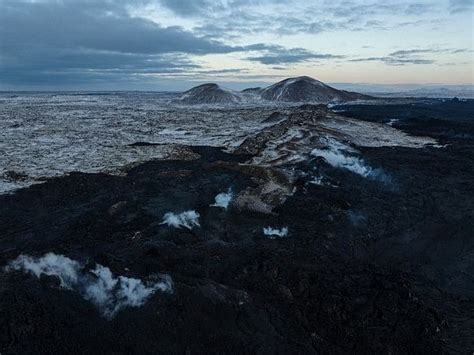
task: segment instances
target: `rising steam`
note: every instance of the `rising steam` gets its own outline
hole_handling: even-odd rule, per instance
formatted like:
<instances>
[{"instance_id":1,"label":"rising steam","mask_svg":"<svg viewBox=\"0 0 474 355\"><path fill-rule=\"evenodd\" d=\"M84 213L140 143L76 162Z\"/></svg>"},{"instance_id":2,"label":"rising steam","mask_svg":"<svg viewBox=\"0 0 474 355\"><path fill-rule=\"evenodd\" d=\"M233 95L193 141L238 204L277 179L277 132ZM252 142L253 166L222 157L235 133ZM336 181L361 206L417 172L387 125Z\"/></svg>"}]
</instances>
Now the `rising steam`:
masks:
<instances>
[{"instance_id":1,"label":"rising steam","mask_svg":"<svg viewBox=\"0 0 474 355\"><path fill-rule=\"evenodd\" d=\"M311 155L324 158L328 164L336 168L344 169L350 171L363 177L380 180L387 183L390 179L381 169L375 169L366 164L365 160L353 155L356 151L350 147L333 139L324 139L327 145L325 149L316 148L311 151Z\"/></svg>"},{"instance_id":2,"label":"rising steam","mask_svg":"<svg viewBox=\"0 0 474 355\"><path fill-rule=\"evenodd\" d=\"M222 192L215 196L215 203L210 205L212 207L218 207L222 208L227 209L229 205L233 198L233 193L231 189L229 188L227 192Z\"/></svg>"},{"instance_id":3,"label":"rising steam","mask_svg":"<svg viewBox=\"0 0 474 355\"><path fill-rule=\"evenodd\" d=\"M121 310L127 307L141 307L156 291L173 292L173 286L172 279L167 275L154 276L150 281L144 282L138 279L121 276L115 277L109 268L99 264L93 269L87 270L83 264L62 255L47 253L43 257L37 258L25 255L20 255L5 267L5 272L20 271L31 273L39 278L42 274L58 277L62 288L78 292L82 297L95 305L104 317L111 319Z\"/></svg>"},{"instance_id":4,"label":"rising steam","mask_svg":"<svg viewBox=\"0 0 474 355\"><path fill-rule=\"evenodd\" d=\"M179 228L184 227L191 230L194 227L200 227L199 218L200 217L199 213L193 210L189 210L184 212L177 214L170 212L166 213L163 217L161 224L165 224L172 227Z\"/></svg>"}]
</instances>

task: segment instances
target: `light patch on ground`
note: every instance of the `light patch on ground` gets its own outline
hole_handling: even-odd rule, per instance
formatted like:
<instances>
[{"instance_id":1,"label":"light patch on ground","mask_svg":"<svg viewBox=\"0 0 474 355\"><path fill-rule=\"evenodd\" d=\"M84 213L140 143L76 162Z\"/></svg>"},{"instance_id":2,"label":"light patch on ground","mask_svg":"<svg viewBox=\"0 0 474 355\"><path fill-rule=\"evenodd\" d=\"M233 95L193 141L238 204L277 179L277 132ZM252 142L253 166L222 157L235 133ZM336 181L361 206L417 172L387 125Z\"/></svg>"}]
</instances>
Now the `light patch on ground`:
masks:
<instances>
[{"instance_id":1,"label":"light patch on ground","mask_svg":"<svg viewBox=\"0 0 474 355\"><path fill-rule=\"evenodd\" d=\"M399 146L413 148L421 148L427 145L436 145L437 141L434 138L409 135L402 131L384 124L353 119L339 116L321 120L322 127L338 131L344 134L351 144L358 146L365 147Z\"/></svg>"},{"instance_id":2,"label":"light patch on ground","mask_svg":"<svg viewBox=\"0 0 474 355\"><path fill-rule=\"evenodd\" d=\"M325 149L324 140L330 140L335 146L338 142L347 151L351 146L358 147L391 147L400 146L412 148L422 148L428 145L439 147L436 140L428 137L411 136L386 124L376 123L342 117L333 112L320 110L298 111L292 114L289 119L269 127L266 127L246 141L246 146L252 149L260 149L251 161L252 164L263 166L276 166L306 161L314 149ZM357 161L351 162L347 161L345 165L357 167Z\"/></svg>"},{"instance_id":3,"label":"light patch on ground","mask_svg":"<svg viewBox=\"0 0 474 355\"><path fill-rule=\"evenodd\" d=\"M277 237L286 237L288 234L288 227L284 227L280 229L276 228L273 228L269 226L264 228L263 229L263 234L273 239Z\"/></svg>"},{"instance_id":4,"label":"light patch on ground","mask_svg":"<svg viewBox=\"0 0 474 355\"><path fill-rule=\"evenodd\" d=\"M338 187L328 181L327 181L328 179L321 175L314 175L311 180L307 182L313 185L321 186L325 186Z\"/></svg>"},{"instance_id":5,"label":"light patch on ground","mask_svg":"<svg viewBox=\"0 0 474 355\"><path fill-rule=\"evenodd\" d=\"M122 174L123 170L143 162L156 159L186 159L190 155L181 148L186 145L224 147L232 147L237 145L250 134L265 126L261 122L262 118L271 114L275 109L266 107L246 108L239 107L221 108L178 107L168 104L170 94L158 93L144 93L140 94L120 93L101 95L70 93L61 94L41 93L14 95L0 93L0 169L0 194L41 182L46 178L65 175L73 171L92 173L102 172L114 174ZM10 170L25 174L30 178L21 184L9 182L1 176ZM152 142L158 145L140 146L129 146L136 142Z\"/></svg>"}]
</instances>

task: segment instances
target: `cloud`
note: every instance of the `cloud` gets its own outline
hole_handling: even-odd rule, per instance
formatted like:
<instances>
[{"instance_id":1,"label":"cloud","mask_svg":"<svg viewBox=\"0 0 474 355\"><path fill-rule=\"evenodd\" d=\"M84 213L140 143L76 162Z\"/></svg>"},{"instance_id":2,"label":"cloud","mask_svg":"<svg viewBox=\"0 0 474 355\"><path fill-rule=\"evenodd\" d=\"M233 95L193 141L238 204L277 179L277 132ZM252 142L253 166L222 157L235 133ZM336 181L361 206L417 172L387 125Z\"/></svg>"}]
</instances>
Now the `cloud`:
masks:
<instances>
[{"instance_id":1,"label":"cloud","mask_svg":"<svg viewBox=\"0 0 474 355\"><path fill-rule=\"evenodd\" d=\"M435 60L422 57L419 55L432 54L438 54L442 53L449 54L456 54L469 52L471 50L464 48L457 49L447 48L424 48L420 49L416 49L398 50L390 53L386 56L360 58L350 59L349 62L367 62L376 61L383 62L389 65L410 65L408 64L420 65L433 64L438 62Z\"/></svg>"},{"instance_id":2,"label":"cloud","mask_svg":"<svg viewBox=\"0 0 474 355\"><path fill-rule=\"evenodd\" d=\"M292 48L288 49L280 46L271 46L266 49L264 54L257 56L249 57L245 58L250 61L258 62L262 64L269 65L274 65L291 64L311 61L343 58L343 56L336 55L330 54L325 54L315 53L307 50L303 48Z\"/></svg>"},{"instance_id":3,"label":"cloud","mask_svg":"<svg viewBox=\"0 0 474 355\"><path fill-rule=\"evenodd\" d=\"M46 48L34 48L28 47L4 59L0 67L0 75L3 82L13 82L19 84L41 84L80 83L108 81L119 82L140 79L144 79L147 74L169 74L195 70L201 67L182 55L175 54L151 55L116 53L104 51L95 51L78 49Z\"/></svg>"},{"instance_id":4,"label":"cloud","mask_svg":"<svg viewBox=\"0 0 474 355\"><path fill-rule=\"evenodd\" d=\"M451 14L459 13L461 12L472 11L473 9L473 4L472 0L450 0L449 3L448 7Z\"/></svg>"},{"instance_id":5,"label":"cloud","mask_svg":"<svg viewBox=\"0 0 474 355\"><path fill-rule=\"evenodd\" d=\"M225 6L222 2L214 0L193 0L189 1L183 0L160 0L160 3L172 11L177 15L184 17L191 17L221 10L221 11L225 9Z\"/></svg>"},{"instance_id":6,"label":"cloud","mask_svg":"<svg viewBox=\"0 0 474 355\"><path fill-rule=\"evenodd\" d=\"M166 27L147 19L131 16L127 9L127 1L51 1L44 0L35 2L12 2L0 3L0 74L3 84L50 86L65 84L87 84L151 82L154 76L191 75L213 75L212 69L202 67L195 58L202 55L247 52L255 53L248 60L268 64L288 64L320 59L336 58L328 54L316 54L302 48L289 49L271 44L229 45L215 38L219 36L197 34L177 26ZM224 11L224 3L207 1L187 2L162 0L163 4L183 16L195 16L201 11ZM249 6L245 1L234 1L235 6ZM135 4L148 5L148 0L137 0ZM242 20L254 21L254 17L250 14ZM228 69L234 71L244 73L243 69ZM221 70L214 73L224 75L225 71ZM211 30L219 32L218 27Z\"/></svg>"},{"instance_id":7,"label":"cloud","mask_svg":"<svg viewBox=\"0 0 474 355\"><path fill-rule=\"evenodd\" d=\"M349 62L371 62L375 61L382 62L388 65L406 65L413 64L418 65L425 64L432 64L436 61L429 59L404 58L400 58L387 56L385 57L371 57L351 59L350 58Z\"/></svg>"},{"instance_id":8,"label":"cloud","mask_svg":"<svg viewBox=\"0 0 474 355\"><path fill-rule=\"evenodd\" d=\"M1 5L0 20L0 33L2 41L2 49L7 51L18 50L18 47L42 45L42 47L79 48L86 50L97 50L132 54L158 54L174 52L182 52L196 54L219 53L228 53L234 51L233 47L219 42L201 38L177 26L163 27L156 23L142 18L134 18L124 12L122 8L112 5L106 7L103 2L83 4L74 2L56 3L8 3Z\"/></svg>"},{"instance_id":9,"label":"cloud","mask_svg":"<svg viewBox=\"0 0 474 355\"><path fill-rule=\"evenodd\" d=\"M0 1L0 76L4 85L35 85L83 84L87 89L87 82L96 85L123 83L122 88L142 82L151 83L158 77L201 78L206 75L226 75L223 69L214 67L212 63L215 57L202 59L205 55L224 55L233 53L232 60L246 60L251 63L260 63L279 72L299 63L341 59L350 56L349 46L340 50L344 55L331 54L331 50L316 50L317 36L311 47L302 36L343 35L350 42L352 36L368 36L375 31L395 31L406 26L413 30L437 25L439 31L446 29L446 15L443 21L432 18L448 11L454 13L469 10L471 1L451 0L448 7L422 0L384 1L323 0L317 4L303 0L288 1L280 0L64 0L32 0ZM425 64L435 62L434 58L424 58L421 52L417 54L374 56L363 58L353 58L353 61L380 61L390 65ZM253 38L266 38L269 34L276 43L294 43L292 48L270 43L251 44ZM239 74L257 75L250 64L247 70L243 64ZM230 76L238 72L227 72ZM400 21L402 15L406 20Z\"/></svg>"},{"instance_id":10,"label":"cloud","mask_svg":"<svg viewBox=\"0 0 474 355\"><path fill-rule=\"evenodd\" d=\"M276 15L272 13L260 13L251 9L246 13L239 11L232 11L224 16L206 20L200 25L194 28L195 32L207 38L232 39L265 33L276 34L282 36L289 36L297 34L318 34L331 31L348 30L356 26L347 20L333 19L328 19L320 15L320 19L312 17L299 13L293 14L289 11L285 16L279 15L280 11L276 11Z\"/></svg>"},{"instance_id":11,"label":"cloud","mask_svg":"<svg viewBox=\"0 0 474 355\"><path fill-rule=\"evenodd\" d=\"M200 11L192 11L198 18L198 24L194 27L194 31L209 38L234 39L256 34L268 33L283 36L290 36L298 34L319 34L327 32L354 31L387 30L399 27L398 20L401 14L405 17L417 19L436 10L437 6L425 1L413 2L385 1L386 2L327 1L314 5L313 3L300 0L293 1L290 6L287 2L274 0L248 1L216 1L216 6L199 6ZM180 1L166 1L169 8L183 7L186 2ZM420 20L416 21L411 20L406 22L414 26L420 26L426 23Z\"/></svg>"},{"instance_id":12,"label":"cloud","mask_svg":"<svg viewBox=\"0 0 474 355\"><path fill-rule=\"evenodd\" d=\"M414 49L410 50L400 50L390 53L389 56L395 56L399 57L404 56L409 56L415 54L425 53L429 53L436 52L436 50L428 49Z\"/></svg>"},{"instance_id":13,"label":"cloud","mask_svg":"<svg viewBox=\"0 0 474 355\"><path fill-rule=\"evenodd\" d=\"M383 60L386 64L393 65L406 65L410 64L419 65L423 65L434 64L436 61L432 59L426 59L406 58L408 59L400 58L384 58L384 60Z\"/></svg>"},{"instance_id":14,"label":"cloud","mask_svg":"<svg viewBox=\"0 0 474 355\"><path fill-rule=\"evenodd\" d=\"M416 3L412 4L409 4L405 10L406 15L421 15L431 10L433 6L432 4L422 3Z\"/></svg>"},{"instance_id":15,"label":"cloud","mask_svg":"<svg viewBox=\"0 0 474 355\"><path fill-rule=\"evenodd\" d=\"M164 27L147 19L132 17L126 10L125 1L107 2L97 1L65 1L61 2L40 1L36 2L12 2L0 3L0 74L3 83L45 85L63 83L73 83L130 82L150 79L144 76L151 74L168 74L188 72L203 68L190 57L210 54L219 54L243 51L247 50L245 46L232 46L216 40L200 37L178 26Z\"/></svg>"}]
</instances>

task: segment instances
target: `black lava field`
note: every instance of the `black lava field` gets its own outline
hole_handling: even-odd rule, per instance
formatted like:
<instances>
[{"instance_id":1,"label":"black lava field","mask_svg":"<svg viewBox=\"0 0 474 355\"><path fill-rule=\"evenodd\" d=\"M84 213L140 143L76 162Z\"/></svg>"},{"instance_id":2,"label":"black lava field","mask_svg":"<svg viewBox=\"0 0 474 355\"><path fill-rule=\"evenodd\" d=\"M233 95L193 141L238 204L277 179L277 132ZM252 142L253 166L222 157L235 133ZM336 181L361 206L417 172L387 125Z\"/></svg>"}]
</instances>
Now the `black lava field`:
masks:
<instances>
[{"instance_id":1,"label":"black lava field","mask_svg":"<svg viewBox=\"0 0 474 355\"><path fill-rule=\"evenodd\" d=\"M215 146L187 146L189 159L155 159L132 166L123 174L71 172L0 196L0 354L77 353L130 353L195 354L224 353L266 354L359 354L471 353L474 346L474 100L421 100L336 106L331 108L342 117L388 125L411 136L432 137L438 144L417 148L398 146L356 148L366 164L384 173L373 179L332 165L321 155L302 160L286 161L281 167L255 167L243 164L258 154L251 149L237 153ZM232 203L226 208L218 207L216 196L227 191L248 201L255 191L263 192L273 182L281 183L281 169L291 173L290 194L261 197L273 208L266 212ZM200 220L186 225L163 219L168 212L194 211ZM62 256L65 266L40 264L47 253ZM324 114L328 108L306 106L304 114ZM278 110L292 121L298 106ZM31 258L15 268L11 263L23 254ZM269 227L287 231L287 235L262 232ZM141 149L154 149L152 144L141 143ZM314 184L314 171L322 180Z\"/></svg>"}]
</instances>

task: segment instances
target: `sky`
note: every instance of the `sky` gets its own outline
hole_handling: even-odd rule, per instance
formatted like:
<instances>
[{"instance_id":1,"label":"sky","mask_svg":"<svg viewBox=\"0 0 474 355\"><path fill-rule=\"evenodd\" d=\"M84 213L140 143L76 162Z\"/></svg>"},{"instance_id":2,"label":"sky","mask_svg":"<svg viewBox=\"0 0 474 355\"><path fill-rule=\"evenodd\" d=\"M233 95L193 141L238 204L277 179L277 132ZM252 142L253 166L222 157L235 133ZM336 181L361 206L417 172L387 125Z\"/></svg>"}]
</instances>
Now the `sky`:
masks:
<instances>
[{"instance_id":1,"label":"sky","mask_svg":"<svg viewBox=\"0 0 474 355\"><path fill-rule=\"evenodd\" d=\"M219 82L229 87L240 88L274 82L287 77L306 75L328 83L407 84L432 84L449 85L474 84L473 0L358 0L93 0L0 0L0 90L184 90L203 82Z\"/></svg>"}]
</instances>

